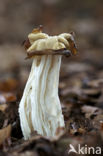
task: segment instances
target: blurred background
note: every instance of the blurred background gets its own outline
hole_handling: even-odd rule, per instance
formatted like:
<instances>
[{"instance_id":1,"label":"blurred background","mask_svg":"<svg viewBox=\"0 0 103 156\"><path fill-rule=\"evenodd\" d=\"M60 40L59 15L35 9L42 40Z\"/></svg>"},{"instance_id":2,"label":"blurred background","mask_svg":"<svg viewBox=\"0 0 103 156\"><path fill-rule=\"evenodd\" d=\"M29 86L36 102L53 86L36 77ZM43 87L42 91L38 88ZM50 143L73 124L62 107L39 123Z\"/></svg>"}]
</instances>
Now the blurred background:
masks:
<instances>
[{"instance_id":1,"label":"blurred background","mask_svg":"<svg viewBox=\"0 0 103 156\"><path fill-rule=\"evenodd\" d=\"M40 24L44 26L44 32L46 32L50 34L51 35L58 34L63 32L67 32L74 31L75 33L75 39L77 43L78 49L78 57L81 57L82 53L85 53L85 57L83 54L83 58L81 61L89 59L93 60L91 58L95 57L94 53L98 53L97 54L95 62L99 58L97 58L99 54L102 55L103 32L103 1L101 0L85 0L87 1L75 0L70 1L64 0L29 0L31 1L25 0L0 0L0 72L3 72L10 69L17 63L18 66L22 64L28 64L28 61L24 61L25 55L23 52L23 48L21 45L23 41L27 38L28 33L30 33L32 29L39 26ZM99 62L100 64L100 59Z\"/></svg>"},{"instance_id":2,"label":"blurred background","mask_svg":"<svg viewBox=\"0 0 103 156\"><path fill-rule=\"evenodd\" d=\"M101 70L103 67L103 50L102 46L103 40L103 0L85 0L87 1L75 0L70 1L64 0L30 0L32 1L24 0L12 0L14 1L6 0L0 0L0 78L1 82L9 77L15 77L16 79L20 79L21 84L25 84L28 77L32 60L25 60L26 54L22 45L22 42L26 39L28 34L32 31L32 29L37 27L42 24L44 28L43 31L51 35L54 35L65 32L71 32L71 31L75 32L75 38L77 45L78 49L78 53L76 57L72 57L68 59L63 57L62 67L61 72L61 77L65 77L65 73L68 74L72 72L81 72L88 71L91 76L95 78L97 70ZM83 75L81 79L88 79L88 75ZM65 68L65 72L62 72L64 70Z\"/></svg>"},{"instance_id":3,"label":"blurred background","mask_svg":"<svg viewBox=\"0 0 103 156\"><path fill-rule=\"evenodd\" d=\"M103 147L103 0L71 0L73 1L67 0L0 0L0 129L10 124L12 127L12 131L11 136L19 140L22 136L20 128L18 112L19 101L20 101L27 79L29 75L32 61L32 59L25 60L26 53L22 44L32 30L40 25L43 25L43 31L51 35L59 34L65 32L75 32L75 40L77 44L78 50L78 54L69 58L63 57L62 61L60 77L59 90L59 94L61 102L64 117L67 129L67 134L69 137L65 136L66 142L65 140L66 145L64 145L64 140L62 148L67 147L70 142L76 144L80 143L80 139L83 145L86 144L97 146L97 144ZM2 136L5 136L5 130L4 132Z\"/></svg>"}]
</instances>

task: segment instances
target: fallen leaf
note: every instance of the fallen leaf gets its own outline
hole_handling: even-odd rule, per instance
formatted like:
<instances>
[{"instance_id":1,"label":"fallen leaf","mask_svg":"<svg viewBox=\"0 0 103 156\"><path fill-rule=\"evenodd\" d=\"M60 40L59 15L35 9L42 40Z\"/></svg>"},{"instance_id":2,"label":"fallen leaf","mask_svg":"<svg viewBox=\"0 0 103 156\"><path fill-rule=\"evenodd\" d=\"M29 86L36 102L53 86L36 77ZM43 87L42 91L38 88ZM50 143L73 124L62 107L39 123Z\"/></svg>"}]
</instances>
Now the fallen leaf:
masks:
<instances>
[{"instance_id":1,"label":"fallen leaf","mask_svg":"<svg viewBox=\"0 0 103 156\"><path fill-rule=\"evenodd\" d=\"M90 116L95 116L102 113L101 109L97 108L99 107L88 106L86 105L81 108L81 109L84 114L85 112L85 117L88 118L92 117Z\"/></svg>"},{"instance_id":2,"label":"fallen leaf","mask_svg":"<svg viewBox=\"0 0 103 156\"><path fill-rule=\"evenodd\" d=\"M0 130L0 145L1 145L10 137L11 131L11 125L8 125L8 126Z\"/></svg>"}]
</instances>

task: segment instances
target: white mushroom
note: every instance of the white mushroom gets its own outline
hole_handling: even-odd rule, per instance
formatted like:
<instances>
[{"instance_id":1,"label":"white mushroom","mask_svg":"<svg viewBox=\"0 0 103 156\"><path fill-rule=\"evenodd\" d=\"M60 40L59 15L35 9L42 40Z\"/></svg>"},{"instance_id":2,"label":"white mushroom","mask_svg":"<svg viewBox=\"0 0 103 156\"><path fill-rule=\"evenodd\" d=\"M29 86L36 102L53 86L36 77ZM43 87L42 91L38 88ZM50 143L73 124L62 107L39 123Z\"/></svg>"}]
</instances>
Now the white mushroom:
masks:
<instances>
[{"instance_id":1,"label":"white mushroom","mask_svg":"<svg viewBox=\"0 0 103 156\"><path fill-rule=\"evenodd\" d=\"M28 35L29 43L30 41L30 46L27 50L28 54L33 52L36 51L45 51L45 55L36 55L32 57L33 61L31 70L22 98L20 102L19 109L20 120L21 128L23 133L24 139L26 139L30 138L31 134L33 131L37 131L37 133L42 135L45 136L55 136L56 131L58 127L63 127L65 126L60 101L58 95L58 90L59 74L61 62L62 54L56 55L51 55L46 54L46 50L50 50L48 49L54 50L65 49L63 48L69 49L70 45L68 39L73 36L72 35L67 33L56 36L48 36L47 34L43 33L40 31L34 31Z\"/></svg>"}]
</instances>

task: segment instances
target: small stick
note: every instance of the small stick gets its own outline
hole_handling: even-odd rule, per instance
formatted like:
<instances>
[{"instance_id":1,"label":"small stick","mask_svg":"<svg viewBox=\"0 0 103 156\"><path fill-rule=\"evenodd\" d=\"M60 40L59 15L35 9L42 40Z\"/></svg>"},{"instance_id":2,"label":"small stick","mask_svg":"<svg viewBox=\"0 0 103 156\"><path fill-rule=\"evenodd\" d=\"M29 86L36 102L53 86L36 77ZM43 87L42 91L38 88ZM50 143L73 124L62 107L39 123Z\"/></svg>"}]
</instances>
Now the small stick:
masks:
<instances>
[{"instance_id":1,"label":"small stick","mask_svg":"<svg viewBox=\"0 0 103 156\"><path fill-rule=\"evenodd\" d=\"M72 55L71 51L64 48L65 49L53 50L51 49L39 51L34 51L29 53L28 51L27 56L25 59L28 59L32 57L33 56L38 55L36 56L45 55L64 55L68 57L70 57Z\"/></svg>"}]
</instances>

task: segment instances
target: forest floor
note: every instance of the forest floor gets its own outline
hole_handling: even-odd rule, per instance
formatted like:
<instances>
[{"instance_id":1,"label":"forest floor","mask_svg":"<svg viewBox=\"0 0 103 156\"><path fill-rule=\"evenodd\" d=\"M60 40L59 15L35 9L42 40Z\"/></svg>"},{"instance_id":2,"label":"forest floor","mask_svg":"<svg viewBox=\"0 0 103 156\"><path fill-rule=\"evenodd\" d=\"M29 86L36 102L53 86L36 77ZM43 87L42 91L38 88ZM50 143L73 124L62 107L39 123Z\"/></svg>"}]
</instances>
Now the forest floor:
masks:
<instances>
[{"instance_id":1,"label":"forest floor","mask_svg":"<svg viewBox=\"0 0 103 156\"><path fill-rule=\"evenodd\" d=\"M23 58L23 64L10 65L10 69L8 69L5 73L3 69L1 73L0 86L0 156L18 156L16 155L22 156L26 155L30 156L35 155L41 155L45 156L46 155L51 156L56 155L63 156L68 155L68 151L70 147L68 146L71 144L77 149L79 143L81 146L88 145L88 148L92 146L96 148L98 146L103 149L103 88L103 63L102 61L103 55L99 49L95 49L89 52L91 53L86 52L81 54L78 52L77 56L69 58L63 58L63 62L61 66L60 80L59 87L59 94L61 102L62 108L63 113L65 121L65 129L58 128L57 132L57 136L54 138L48 138L33 134L30 140L24 142L20 127L18 111L19 104L23 91L25 85L30 71L30 66L31 62L30 61L26 67L26 62ZM15 47L12 45L13 50L15 51ZM1 48L7 48L5 45ZM20 50L16 48L16 51ZM73 155L73 153L69 154L69 155ZM20 56L21 58L25 56ZM5 68L5 66L2 67Z\"/></svg>"},{"instance_id":2,"label":"forest floor","mask_svg":"<svg viewBox=\"0 0 103 156\"><path fill-rule=\"evenodd\" d=\"M65 128L58 128L56 135L54 138L43 137L34 133L30 139L26 141L23 138L20 126L18 110L20 100L22 96L25 85L29 75L32 59L28 60L24 59L26 55L23 51L23 47L19 44L14 41L13 40L11 31L7 31L9 36L4 37L2 42L0 38L0 156L65 156L74 156L79 154L72 153L68 153L70 148L71 143L77 151L79 143L81 147L94 147L96 152L97 147L101 148L101 156L103 153L103 50L102 46L103 40L103 35L100 34L103 32L102 23L102 18L95 19L91 17L83 19L81 18L70 18L68 22L68 15L63 21L58 31L58 25L61 23L55 23L56 28L55 33L62 31L67 32L68 27L72 30L76 32L75 40L77 41L78 52L77 56L67 57L63 57L62 62L60 75L59 90L59 95L60 99L65 122ZM25 36L23 29L25 28L18 25L16 26L21 29L19 33ZM18 42L22 40L22 38L18 38ZM11 39L11 42L9 42L5 39ZM80 153L79 155L89 155ZM13 14L9 17L13 18ZM7 26L4 22L4 26L7 27ZM18 33L16 32L15 38ZM99 12L97 13L99 18ZM99 4L98 11L100 7ZM45 12L46 16L48 14ZM1 33L4 31L2 29ZM27 30L29 30L30 26Z\"/></svg>"}]
</instances>

